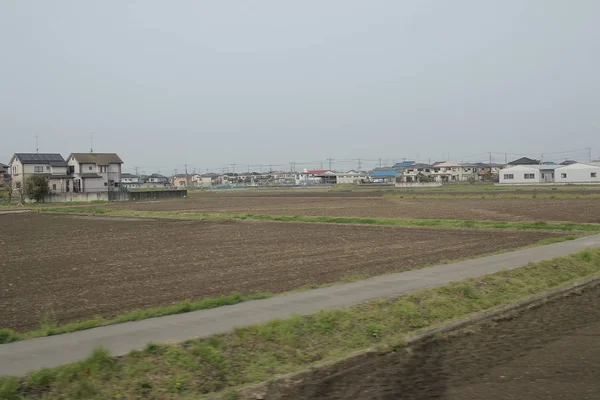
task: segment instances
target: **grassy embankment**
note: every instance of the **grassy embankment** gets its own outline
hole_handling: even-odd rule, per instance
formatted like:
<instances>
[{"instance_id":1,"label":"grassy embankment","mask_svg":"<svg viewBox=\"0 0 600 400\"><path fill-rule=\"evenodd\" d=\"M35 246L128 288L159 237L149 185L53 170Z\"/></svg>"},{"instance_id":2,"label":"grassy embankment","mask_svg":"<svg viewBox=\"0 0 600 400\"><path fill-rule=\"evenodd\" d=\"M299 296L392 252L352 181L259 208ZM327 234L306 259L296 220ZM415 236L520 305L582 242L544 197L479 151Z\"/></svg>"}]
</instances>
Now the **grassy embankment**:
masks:
<instances>
[{"instance_id":1,"label":"grassy embankment","mask_svg":"<svg viewBox=\"0 0 600 400\"><path fill-rule=\"evenodd\" d=\"M526 266L393 298L367 302L351 307L273 321L266 324L236 329L232 332L205 339L196 339L177 345L149 344L144 351L135 351L124 357L112 359L104 349L96 349L88 359L74 364L34 372L23 378L0 378L0 398L10 399L58 398L81 399L107 399L148 398L153 399L196 398L204 394L220 392L229 398L235 398L232 388L267 380L274 375L305 369L318 362L337 359L358 350L380 346L401 346L406 335L495 307L513 303L533 295L600 273L600 249L591 249L569 256Z\"/></svg>"},{"instance_id":2,"label":"grassy embankment","mask_svg":"<svg viewBox=\"0 0 600 400\"><path fill-rule=\"evenodd\" d=\"M145 211L123 210L100 208L40 208L36 211L44 212L112 215L116 216L135 217L170 218L178 218L212 220L253 220L322 223L355 224L414 227L468 228L510 229L529 230L550 230L574 232L600 232L600 224L563 222L529 221L511 221L459 220L431 219L372 218L360 217L297 216L252 214L225 214L169 211Z\"/></svg>"}]
</instances>

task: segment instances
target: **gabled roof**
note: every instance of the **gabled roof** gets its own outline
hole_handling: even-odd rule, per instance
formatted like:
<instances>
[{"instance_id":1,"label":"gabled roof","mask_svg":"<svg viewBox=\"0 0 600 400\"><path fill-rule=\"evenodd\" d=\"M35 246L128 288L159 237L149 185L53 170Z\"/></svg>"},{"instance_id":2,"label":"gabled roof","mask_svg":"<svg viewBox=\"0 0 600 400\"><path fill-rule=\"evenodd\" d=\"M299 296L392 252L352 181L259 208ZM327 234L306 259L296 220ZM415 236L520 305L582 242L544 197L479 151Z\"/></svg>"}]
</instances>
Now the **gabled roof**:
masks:
<instances>
[{"instance_id":1,"label":"gabled roof","mask_svg":"<svg viewBox=\"0 0 600 400\"><path fill-rule=\"evenodd\" d=\"M0 164L0 169L7 169L9 166L5 164L1 163Z\"/></svg>"},{"instance_id":2,"label":"gabled roof","mask_svg":"<svg viewBox=\"0 0 600 400\"><path fill-rule=\"evenodd\" d=\"M72 156L78 163L88 163L100 165L119 164L123 164L123 162L119 156L115 153L70 153L69 160Z\"/></svg>"},{"instance_id":3,"label":"gabled roof","mask_svg":"<svg viewBox=\"0 0 600 400\"><path fill-rule=\"evenodd\" d=\"M577 163L577 161L571 160L566 160L562 162L559 164L564 166L573 164Z\"/></svg>"},{"instance_id":4,"label":"gabled roof","mask_svg":"<svg viewBox=\"0 0 600 400\"><path fill-rule=\"evenodd\" d=\"M582 163L576 162L576 163L563 166L559 166L561 171L566 170L587 169L595 169L600 168L600 163L592 162L588 162Z\"/></svg>"},{"instance_id":5,"label":"gabled roof","mask_svg":"<svg viewBox=\"0 0 600 400\"><path fill-rule=\"evenodd\" d=\"M15 159L19 160L23 164L50 164L54 166L66 166L67 164L61 154L55 153L15 153L11 161Z\"/></svg>"},{"instance_id":6,"label":"gabled roof","mask_svg":"<svg viewBox=\"0 0 600 400\"><path fill-rule=\"evenodd\" d=\"M121 178L138 178L138 176L130 173L122 173L121 176Z\"/></svg>"},{"instance_id":7,"label":"gabled roof","mask_svg":"<svg viewBox=\"0 0 600 400\"><path fill-rule=\"evenodd\" d=\"M397 175L397 171L393 170L376 170L369 175L372 177L394 177Z\"/></svg>"},{"instance_id":8,"label":"gabled roof","mask_svg":"<svg viewBox=\"0 0 600 400\"><path fill-rule=\"evenodd\" d=\"M510 165L533 165L540 164L540 161L535 159L532 159L527 157L523 157L508 163Z\"/></svg>"},{"instance_id":9,"label":"gabled roof","mask_svg":"<svg viewBox=\"0 0 600 400\"><path fill-rule=\"evenodd\" d=\"M415 164L415 161L402 161L404 162L399 162L393 165L392 167L395 168L400 168L409 167Z\"/></svg>"}]
</instances>

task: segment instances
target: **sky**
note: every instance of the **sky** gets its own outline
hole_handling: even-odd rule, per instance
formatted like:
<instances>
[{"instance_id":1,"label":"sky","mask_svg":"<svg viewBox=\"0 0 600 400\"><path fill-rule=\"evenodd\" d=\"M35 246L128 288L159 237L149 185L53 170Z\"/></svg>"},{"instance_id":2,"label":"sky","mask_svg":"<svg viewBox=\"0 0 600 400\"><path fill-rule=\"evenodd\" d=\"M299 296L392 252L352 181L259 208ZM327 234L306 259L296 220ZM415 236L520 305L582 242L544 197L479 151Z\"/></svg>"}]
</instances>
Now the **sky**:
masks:
<instances>
[{"instance_id":1,"label":"sky","mask_svg":"<svg viewBox=\"0 0 600 400\"><path fill-rule=\"evenodd\" d=\"M355 169L360 158L363 169L406 159L426 162L445 160L471 162L491 160L498 162L526 155L547 159L587 159L590 146L593 158L600 158L600 29L597 24L599 0L453 0L302 0L209 1L103 0L2 0L0 8L0 162L7 163L14 152L35 152L37 134L40 152L89 152L92 140L95 152L117 152L125 162L124 170L168 173L187 170L248 170L288 168L294 160L296 169L327 166L331 157L333 169Z\"/></svg>"}]
</instances>

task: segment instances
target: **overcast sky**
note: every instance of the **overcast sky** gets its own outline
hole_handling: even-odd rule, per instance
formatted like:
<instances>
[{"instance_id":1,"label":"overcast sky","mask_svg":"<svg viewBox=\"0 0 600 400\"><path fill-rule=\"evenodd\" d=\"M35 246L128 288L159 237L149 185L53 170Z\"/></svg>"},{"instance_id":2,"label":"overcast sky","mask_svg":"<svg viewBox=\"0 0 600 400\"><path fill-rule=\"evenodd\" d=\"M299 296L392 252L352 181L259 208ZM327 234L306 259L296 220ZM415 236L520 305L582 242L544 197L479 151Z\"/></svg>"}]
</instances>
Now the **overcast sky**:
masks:
<instances>
[{"instance_id":1,"label":"overcast sky","mask_svg":"<svg viewBox=\"0 0 600 400\"><path fill-rule=\"evenodd\" d=\"M300 164L333 158L334 169L356 168L356 161L334 161L363 158L363 167L373 167L379 158L468 161L487 160L490 151L497 162L523 154L555 153L592 147L593 157L600 157L600 0L451 0L350 0L162 1L0 0L0 162L6 163L14 152L35 152L35 134L39 135L39 152L85 152L90 150L90 133L94 133L94 151L116 152L125 160L125 169L169 173L176 169L215 169L236 163L236 170L247 170L246 164L286 165L295 160L298 168L319 166ZM587 158L587 150L544 156L548 158Z\"/></svg>"}]
</instances>

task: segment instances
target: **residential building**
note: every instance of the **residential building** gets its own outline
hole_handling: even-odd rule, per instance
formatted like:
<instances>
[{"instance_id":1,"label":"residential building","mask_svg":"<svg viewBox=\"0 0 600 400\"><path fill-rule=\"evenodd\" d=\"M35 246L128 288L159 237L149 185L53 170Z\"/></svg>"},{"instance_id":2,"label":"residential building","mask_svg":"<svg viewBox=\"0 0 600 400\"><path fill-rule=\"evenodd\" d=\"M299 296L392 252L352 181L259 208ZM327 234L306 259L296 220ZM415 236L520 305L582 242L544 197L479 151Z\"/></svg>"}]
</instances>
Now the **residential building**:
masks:
<instances>
[{"instance_id":1,"label":"residential building","mask_svg":"<svg viewBox=\"0 0 600 400\"><path fill-rule=\"evenodd\" d=\"M446 182L457 182L466 181L470 178L474 178L477 179L477 172L481 169L476 166L469 164L462 164L455 162L445 161L447 162L441 162L433 165L433 170L432 174L435 181Z\"/></svg>"},{"instance_id":2,"label":"residential building","mask_svg":"<svg viewBox=\"0 0 600 400\"><path fill-rule=\"evenodd\" d=\"M516 160L512 161L508 163L509 166L516 165L537 165L541 164L541 160L532 159L527 157L523 157Z\"/></svg>"},{"instance_id":3,"label":"residential building","mask_svg":"<svg viewBox=\"0 0 600 400\"><path fill-rule=\"evenodd\" d=\"M336 173L336 184L359 184L368 182L370 180L367 171L361 171L349 170L351 171Z\"/></svg>"},{"instance_id":4,"label":"residential building","mask_svg":"<svg viewBox=\"0 0 600 400\"><path fill-rule=\"evenodd\" d=\"M499 171L499 184L526 184L551 183L555 181L555 170L559 168L566 168L556 165L547 165L540 164L536 165L518 165L510 166Z\"/></svg>"},{"instance_id":5,"label":"residential building","mask_svg":"<svg viewBox=\"0 0 600 400\"><path fill-rule=\"evenodd\" d=\"M177 174L172 177L170 182L171 186L183 188L187 186L188 186L188 175L184 174Z\"/></svg>"},{"instance_id":6,"label":"residential building","mask_svg":"<svg viewBox=\"0 0 600 400\"><path fill-rule=\"evenodd\" d=\"M392 170L377 170L373 171L370 175L371 179L374 183L394 183L398 172L396 170L390 169Z\"/></svg>"},{"instance_id":7,"label":"residential building","mask_svg":"<svg viewBox=\"0 0 600 400\"><path fill-rule=\"evenodd\" d=\"M397 182L404 182L408 183L413 182L428 182L431 180L435 180L435 177L431 177L434 171L434 167L432 165L419 163L419 164L412 163L412 165L404 166L397 168L398 171Z\"/></svg>"},{"instance_id":8,"label":"residential building","mask_svg":"<svg viewBox=\"0 0 600 400\"><path fill-rule=\"evenodd\" d=\"M24 186L26 179L31 175L42 176L48 179L49 189L56 192L67 191L72 190L71 182L71 178L68 172L67 163L61 155L57 153L15 153L9 163L9 168L12 179L12 186L17 189Z\"/></svg>"},{"instance_id":9,"label":"residential building","mask_svg":"<svg viewBox=\"0 0 600 400\"><path fill-rule=\"evenodd\" d=\"M142 182L141 181L140 177L136 175L128 173L122 173L121 176L121 182L120 186L132 189L140 187Z\"/></svg>"},{"instance_id":10,"label":"residential building","mask_svg":"<svg viewBox=\"0 0 600 400\"><path fill-rule=\"evenodd\" d=\"M218 180L219 175L215 173L206 173L204 174L197 174L192 176L191 181L193 185L204 186L212 186L212 185L217 183L217 178Z\"/></svg>"},{"instance_id":11,"label":"residential building","mask_svg":"<svg viewBox=\"0 0 600 400\"><path fill-rule=\"evenodd\" d=\"M572 184L585 184L596 183L600 184L600 163L575 163L560 167L555 170L555 183Z\"/></svg>"},{"instance_id":12,"label":"residential building","mask_svg":"<svg viewBox=\"0 0 600 400\"><path fill-rule=\"evenodd\" d=\"M146 183L160 185L166 186L169 182L169 178L160 174L156 173L155 173L153 174L152 174L146 178L144 183Z\"/></svg>"},{"instance_id":13,"label":"residential building","mask_svg":"<svg viewBox=\"0 0 600 400\"><path fill-rule=\"evenodd\" d=\"M68 156L67 162L69 166L69 171L73 176L73 187L75 192L95 192L112 191L119 187L121 180L121 167L123 162L119 156L115 153L73 153Z\"/></svg>"},{"instance_id":14,"label":"residential building","mask_svg":"<svg viewBox=\"0 0 600 400\"><path fill-rule=\"evenodd\" d=\"M404 161L396 163L392 166L392 168L397 170L399 169L403 169L412 166L416 164L415 161Z\"/></svg>"}]
</instances>

